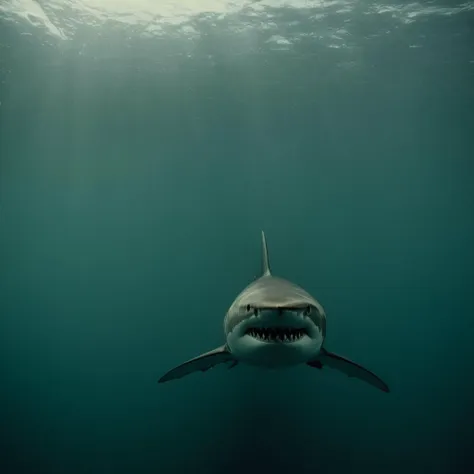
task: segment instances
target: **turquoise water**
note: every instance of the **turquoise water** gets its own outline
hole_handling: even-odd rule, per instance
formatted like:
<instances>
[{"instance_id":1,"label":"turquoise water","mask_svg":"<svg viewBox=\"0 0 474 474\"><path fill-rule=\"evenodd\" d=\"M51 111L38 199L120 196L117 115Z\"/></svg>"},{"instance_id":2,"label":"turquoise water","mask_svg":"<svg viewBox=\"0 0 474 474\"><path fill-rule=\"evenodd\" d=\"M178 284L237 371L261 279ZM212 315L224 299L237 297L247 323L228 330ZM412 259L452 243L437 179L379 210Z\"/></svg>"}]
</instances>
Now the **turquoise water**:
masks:
<instances>
[{"instance_id":1,"label":"turquoise water","mask_svg":"<svg viewBox=\"0 0 474 474\"><path fill-rule=\"evenodd\" d=\"M0 14L0 474L221 472L376 473L469 473L473 466L473 336L474 142L474 5L454 2L400 3L352 1L171 2L95 0L48 2L2 0ZM390 384L390 395L334 371L301 367L281 372L221 367L162 385L156 381L169 368L224 343L223 316L234 298L260 271L260 229L266 230L273 272L303 286L319 300L328 312L326 347L371 369Z\"/></svg>"}]
</instances>

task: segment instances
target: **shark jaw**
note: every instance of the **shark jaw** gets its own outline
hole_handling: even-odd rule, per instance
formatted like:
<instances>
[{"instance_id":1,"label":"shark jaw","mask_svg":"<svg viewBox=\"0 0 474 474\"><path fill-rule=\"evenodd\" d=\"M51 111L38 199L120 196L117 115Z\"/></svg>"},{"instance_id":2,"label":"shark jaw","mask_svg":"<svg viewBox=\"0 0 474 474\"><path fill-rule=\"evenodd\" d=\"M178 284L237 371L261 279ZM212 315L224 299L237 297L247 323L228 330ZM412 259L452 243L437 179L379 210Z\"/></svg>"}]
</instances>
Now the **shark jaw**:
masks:
<instances>
[{"instance_id":1,"label":"shark jaw","mask_svg":"<svg viewBox=\"0 0 474 474\"><path fill-rule=\"evenodd\" d=\"M306 329L302 328L301 329L297 328L287 327L281 326L283 327L259 327L247 329L246 334L260 341L267 343L293 343L297 342L307 335Z\"/></svg>"},{"instance_id":2,"label":"shark jaw","mask_svg":"<svg viewBox=\"0 0 474 474\"><path fill-rule=\"evenodd\" d=\"M227 336L227 343L231 351L241 360L252 365L275 368L284 367L305 363L318 355L323 341L323 337L321 331L308 316L308 308L291 309L277 308L266 308L264 309L255 309L250 316L235 327Z\"/></svg>"}]
</instances>

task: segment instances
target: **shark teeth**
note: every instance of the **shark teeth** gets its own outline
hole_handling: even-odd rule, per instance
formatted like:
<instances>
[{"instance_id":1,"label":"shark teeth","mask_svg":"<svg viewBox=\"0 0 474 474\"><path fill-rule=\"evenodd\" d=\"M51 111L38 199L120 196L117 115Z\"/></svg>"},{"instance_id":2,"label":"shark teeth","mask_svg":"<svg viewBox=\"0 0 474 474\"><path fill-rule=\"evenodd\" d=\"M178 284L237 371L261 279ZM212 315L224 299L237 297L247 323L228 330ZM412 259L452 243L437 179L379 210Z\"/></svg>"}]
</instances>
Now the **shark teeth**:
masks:
<instances>
[{"instance_id":1,"label":"shark teeth","mask_svg":"<svg viewBox=\"0 0 474 474\"><path fill-rule=\"evenodd\" d=\"M288 328L270 328L256 327L254 328L249 328L246 332L246 334L258 340L266 342L270 342L289 343L297 341L304 337L308 333L303 329L286 327Z\"/></svg>"}]
</instances>

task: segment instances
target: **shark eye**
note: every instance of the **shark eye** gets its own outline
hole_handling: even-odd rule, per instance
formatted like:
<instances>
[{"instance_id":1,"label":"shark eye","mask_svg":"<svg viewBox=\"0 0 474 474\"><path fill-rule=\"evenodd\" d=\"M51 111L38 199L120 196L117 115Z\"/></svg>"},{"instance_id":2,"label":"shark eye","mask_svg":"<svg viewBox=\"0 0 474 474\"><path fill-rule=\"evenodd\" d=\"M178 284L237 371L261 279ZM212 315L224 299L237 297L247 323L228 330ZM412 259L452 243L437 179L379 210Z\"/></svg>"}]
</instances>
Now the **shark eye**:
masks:
<instances>
[{"instance_id":1,"label":"shark eye","mask_svg":"<svg viewBox=\"0 0 474 474\"><path fill-rule=\"evenodd\" d=\"M249 303L246 307L246 310L249 314L252 310L254 315L254 316L258 316L259 312L258 308L253 308Z\"/></svg>"},{"instance_id":2,"label":"shark eye","mask_svg":"<svg viewBox=\"0 0 474 474\"><path fill-rule=\"evenodd\" d=\"M311 314L312 310L311 306L308 306L304 309L303 314L305 316L309 316Z\"/></svg>"}]
</instances>

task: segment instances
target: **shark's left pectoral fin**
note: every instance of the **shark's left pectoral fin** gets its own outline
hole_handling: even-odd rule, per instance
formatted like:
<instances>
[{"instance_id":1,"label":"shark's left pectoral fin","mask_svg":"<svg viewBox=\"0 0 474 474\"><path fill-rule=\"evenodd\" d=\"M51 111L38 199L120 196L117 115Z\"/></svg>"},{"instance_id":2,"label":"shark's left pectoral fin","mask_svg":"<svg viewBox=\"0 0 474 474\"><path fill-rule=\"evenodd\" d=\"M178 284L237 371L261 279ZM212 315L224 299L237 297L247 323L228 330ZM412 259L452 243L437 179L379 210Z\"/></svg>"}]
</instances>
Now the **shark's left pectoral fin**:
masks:
<instances>
[{"instance_id":1,"label":"shark's left pectoral fin","mask_svg":"<svg viewBox=\"0 0 474 474\"><path fill-rule=\"evenodd\" d=\"M355 377L387 393L390 392L388 385L372 372L358 364L347 359L339 355L330 352L324 349L322 349L320 354L316 360L308 363L311 367L321 368L325 366L341 371L350 377Z\"/></svg>"},{"instance_id":2,"label":"shark's left pectoral fin","mask_svg":"<svg viewBox=\"0 0 474 474\"><path fill-rule=\"evenodd\" d=\"M219 364L229 362L233 363L232 367L237 363L225 345L224 345L187 361L169 371L160 378L158 382L162 383L183 377L193 372L200 371L206 371Z\"/></svg>"}]
</instances>

